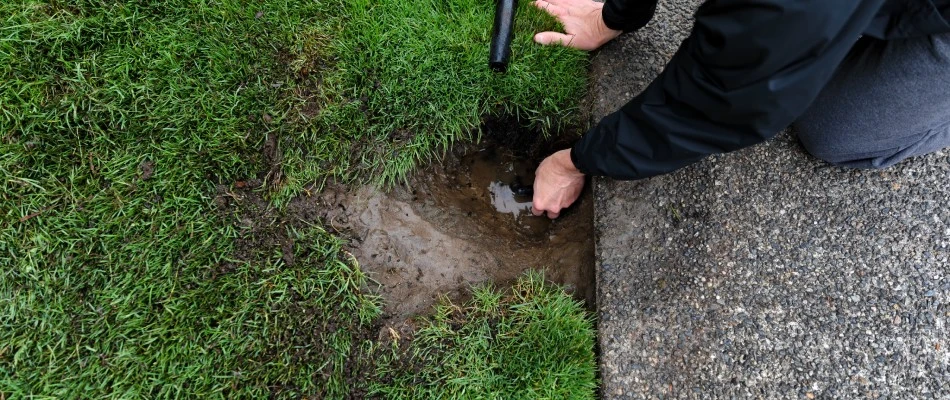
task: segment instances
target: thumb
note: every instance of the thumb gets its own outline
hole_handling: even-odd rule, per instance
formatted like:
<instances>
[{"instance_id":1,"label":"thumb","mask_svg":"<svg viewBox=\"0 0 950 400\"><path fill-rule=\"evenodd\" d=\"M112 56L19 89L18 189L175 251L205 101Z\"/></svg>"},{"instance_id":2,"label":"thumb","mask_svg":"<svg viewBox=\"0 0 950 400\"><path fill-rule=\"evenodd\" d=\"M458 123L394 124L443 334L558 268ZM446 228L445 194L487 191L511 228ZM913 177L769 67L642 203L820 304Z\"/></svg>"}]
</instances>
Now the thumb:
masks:
<instances>
[{"instance_id":1,"label":"thumb","mask_svg":"<svg viewBox=\"0 0 950 400\"><path fill-rule=\"evenodd\" d=\"M536 208L533 206L532 205L531 210L532 214L535 216L539 216L544 215L545 211L541 209Z\"/></svg>"},{"instance_id":2,"label":"thumb","mask_svg":"<svg viewBox=\"0 0 950 400\"><path fill-rule=\"evenodd\" d=\"M571 35L550 31L538 33L534 36L534 40L538 43L544 45L549 45L556 44L566 46L573 40L574 36L575 35Z\"/></svg>"}]
</instances>

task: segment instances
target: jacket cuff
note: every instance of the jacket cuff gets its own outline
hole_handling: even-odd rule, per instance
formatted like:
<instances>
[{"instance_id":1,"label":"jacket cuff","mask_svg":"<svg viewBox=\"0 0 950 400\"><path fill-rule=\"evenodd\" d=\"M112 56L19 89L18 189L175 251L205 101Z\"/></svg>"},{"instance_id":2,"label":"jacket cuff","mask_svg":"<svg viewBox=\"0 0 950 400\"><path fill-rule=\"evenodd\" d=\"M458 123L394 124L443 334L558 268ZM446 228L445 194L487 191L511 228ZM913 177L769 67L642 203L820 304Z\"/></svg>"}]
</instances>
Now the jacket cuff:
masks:
<instances>
[{"instance_id":1,"label":"jacket cuff","mask_svg":"<svg viewBox=\"0 0 950 400\"><path fill-rule=\"evenodd\" d=\"M606 0L602 12L602 17L607 27L614 30L620 30L626 33L638 30L645 26L654 16L657 4L657 0Z\"/></svg>"},{"instance_id":2,"label":"jacket cuff","mask_svg":"<svg viewBox=\"0 0 950 400\"><path fill-rule=\"evenodd\" d=\"M578 151L578 147L581 142L580 140L570 149L570 157L571 161L576 169L577 169L582 173L586 175L590 175L587 168L581 164L580 158L577 153Z\"/></svg>"}]
</instances>

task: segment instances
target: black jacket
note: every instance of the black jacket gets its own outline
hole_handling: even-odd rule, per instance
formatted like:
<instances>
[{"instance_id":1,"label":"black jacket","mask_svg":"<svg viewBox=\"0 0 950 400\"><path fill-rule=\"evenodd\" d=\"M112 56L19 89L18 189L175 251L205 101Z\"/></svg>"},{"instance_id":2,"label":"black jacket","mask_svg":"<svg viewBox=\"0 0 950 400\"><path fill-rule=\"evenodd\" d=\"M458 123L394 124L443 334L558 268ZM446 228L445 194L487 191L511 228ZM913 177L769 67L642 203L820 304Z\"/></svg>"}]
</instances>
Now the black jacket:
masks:
<instances>
[{"instance_id":1,"label":"black jacket","mask_svg":"<svg viewBox=\"0 0 950 400\"><path fill-rule=\"evenodd\" d=\"M697 10L693 30L661 74L641 93L618 111L605 117L572 147L571 157L578 169L587 174L623 179L639 179L673 171L712 154L732 151L761 142L775 135L802 114L825 85L858 38L863 35L881 39L904 38L950 32L950 0L709 0ZM652 17L658 0L607 0L603 12L604 21L610 28L630 31L642 28Z\"/></svg>"}]
</instances>

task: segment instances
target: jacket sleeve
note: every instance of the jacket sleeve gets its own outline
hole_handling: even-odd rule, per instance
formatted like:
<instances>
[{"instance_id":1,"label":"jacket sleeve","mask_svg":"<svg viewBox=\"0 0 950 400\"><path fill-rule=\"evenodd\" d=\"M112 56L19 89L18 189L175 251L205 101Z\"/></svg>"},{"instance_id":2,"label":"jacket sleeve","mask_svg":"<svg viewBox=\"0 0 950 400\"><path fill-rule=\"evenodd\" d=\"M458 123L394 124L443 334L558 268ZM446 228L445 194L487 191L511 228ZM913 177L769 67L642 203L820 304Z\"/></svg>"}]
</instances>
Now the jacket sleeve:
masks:
<instances>
[{"instance_id":1,"label":"jacket sleeve","mask_svg":"<svg viewBox=\"0 0 950 400\"><path fill-rule=\"evenodd\" d=\"M807 109L873 17L883 0L852 1L711 0L698 9L693 30L661 74L641 93L618 111L607 116L576 143L571 152L571 157L577 167L586 174L628 180L644 178L673 171L712 154L732 151L764 141L791 123Z\"/></svg>"},{"instance_id":2,"label":"jacket sleeve","mask_svg":"<svg viewBox=\"0 0 950 400\"><path fill-rule=\"evenodd\" d=\"M606 0L603 8L602 15L604 21L608 28L629 32L637 30L646 25L652 18L655 12L658 0Z\"/></svg>"}]
</instances>

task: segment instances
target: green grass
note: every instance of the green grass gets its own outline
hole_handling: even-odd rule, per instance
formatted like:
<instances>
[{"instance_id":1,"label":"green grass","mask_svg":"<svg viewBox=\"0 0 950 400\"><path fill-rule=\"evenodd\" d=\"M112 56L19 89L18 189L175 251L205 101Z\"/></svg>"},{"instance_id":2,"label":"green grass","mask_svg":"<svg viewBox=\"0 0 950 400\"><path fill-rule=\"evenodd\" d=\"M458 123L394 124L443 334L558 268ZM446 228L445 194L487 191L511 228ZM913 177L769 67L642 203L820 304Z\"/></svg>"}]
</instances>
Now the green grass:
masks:
<instances>
[{"instance_id":1,"label":"green grass","mask_svg":"<svg viewBox=\"0 0 950 400\"><path fill-rule=\"evenodd\" d=\"M461 308L448 303L438 306L435 313L417 333L407 352L398 348L382 365L384 381L373 385L374 393L394 399L594 399L596 390L593 348L593 323L583 310L583 305L573 300L558 288L546 285L540 273L527 273L506 293L486 286L476 289L472 300Z\"/></svg>"},{"instance_id":2,"label":"green grass","mask_svg":"<svg viewBox=\"0 0 950 400\"><path fill-rule=\"evenodd\" d=\"M516 22L517 32L512 45L512 61L506 74L493 73L486 67L495 2L484 0L386 0L382 1L348 0L341 4L341 17L332 24L338 34L331 38L318 35L316 42L326 47L318 64L326 67L319 77L321 110L314 117L295 116L312 124L297 146L285 148L285 168L292 177L286 190L294 194L301 183L322 179L328 172L357 179L368 177L386 184L397 182L417 165L440 155L451 143L475 140L482 117L513 114L525 125L536 127L547 133L557 132L578 121L577 104L584 91L586 56L578 51L561 47L543 47L532 42L533 32L555 28L553 20L523 1ZM321 70L313 65L306 70Z\"/></svg>"},{"instance_id":3,"label":"green grass","mask_svg":"<svg viewBox=\"0 0 950 400\"><path fill-rule=\"evenodd\" d=\"M583 57L575 52L530 45L529 31L544 21L537 12L524 15L510 74L488 75L485 60L491 5L461 0L449 2L376 2L372 9L359 1L223 0L116 1L112 0L36 1L14 0L0 3L0 319L0 397L96 397L119 398L311 396L333 398L350 394L368 367L353 364L373 352L378 301L360 291L364 279L355 261L340 250L340 242L318 226L282 226L279 209L247 225L253 201L226 207L216 201L242 182L260 179L268 184L256 190L279 206L307 184L330 179L394 182L454 141L469 140L482 115L500 111L522 115L523 121L555 129L569 122L581 89ZM415 25L446 28L412 35L395 35ZM294 263L288 263L281 244L291 243Z\"/></svg>"}]
</instances>

